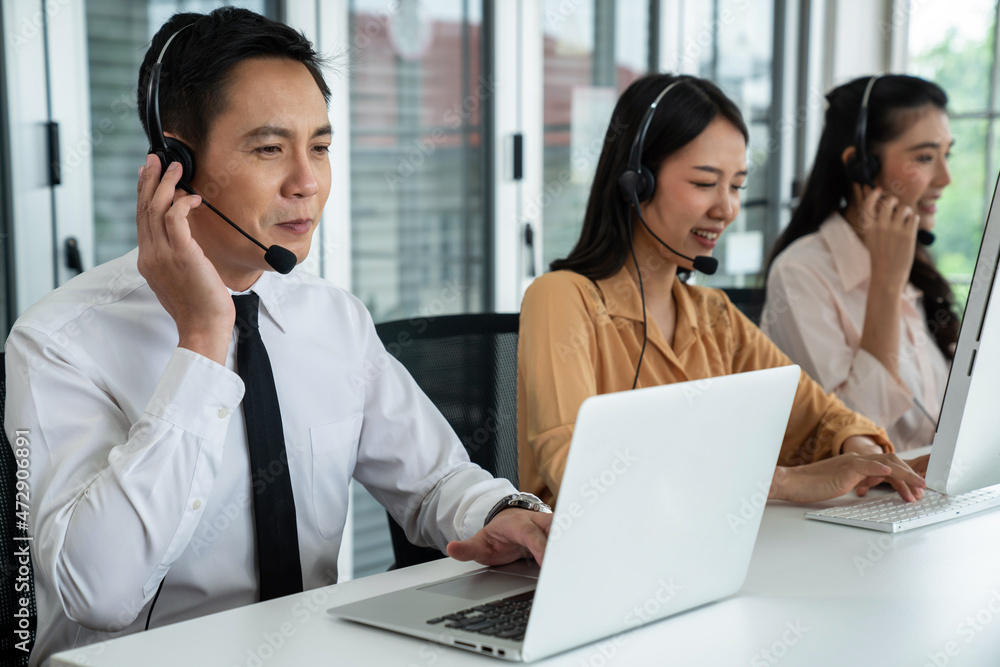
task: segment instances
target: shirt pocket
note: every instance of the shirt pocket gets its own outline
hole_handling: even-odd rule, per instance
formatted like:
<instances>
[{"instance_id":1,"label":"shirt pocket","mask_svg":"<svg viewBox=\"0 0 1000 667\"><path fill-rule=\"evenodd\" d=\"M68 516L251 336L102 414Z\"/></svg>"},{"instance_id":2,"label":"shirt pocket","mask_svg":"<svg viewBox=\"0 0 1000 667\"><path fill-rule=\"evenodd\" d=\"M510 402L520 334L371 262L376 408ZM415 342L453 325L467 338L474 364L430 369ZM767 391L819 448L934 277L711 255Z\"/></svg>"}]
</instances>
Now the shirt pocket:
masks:
<instances>
[{"instance_id":1,"label":"shirt pocket","mask_svg":"<svg viewBox=\"0 0 1000 667\"><path fill-rule=\"evenodd\" d=\"M357 459L359 438L363 417L361 413L339 421L310 428L310 437L312 453L312 481L314 510L320 535L326 539L340 538L345 523L350 482Z\"/></svg>"}]
</instances>

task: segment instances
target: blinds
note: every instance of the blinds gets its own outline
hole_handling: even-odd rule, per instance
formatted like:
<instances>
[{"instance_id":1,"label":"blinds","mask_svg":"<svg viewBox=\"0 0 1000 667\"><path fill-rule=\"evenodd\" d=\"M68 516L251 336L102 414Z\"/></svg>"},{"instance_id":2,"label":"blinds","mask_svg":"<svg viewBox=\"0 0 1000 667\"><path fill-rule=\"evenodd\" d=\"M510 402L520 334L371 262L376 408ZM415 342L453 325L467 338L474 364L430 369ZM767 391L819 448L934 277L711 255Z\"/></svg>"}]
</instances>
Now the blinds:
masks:
<instances>
[{"instance_id":1,"label":"blinds","mask_svg":"<svg viewBox=\"0 0 1000 667\"><path fill-rule=\"evenodd\" d=\"M137 116L135 98L137 72L150 37L147 3L118 0L87 0L86 5L91 103L96 262L102 263L126 253L136 246L135 205L137 170L145 158L147 143Z\"/></svg>"},{"instance_id":2,"label":"blinds","mask_svg":"<svg viewBox=\"0 0 1000 667\"><path fill-rule=\"evenodd\" d=\"M365 302L376 322L414 317L481 311L486 307L486 257L485 176L481 110L489 103L494 90L480 69L481 33L478 2L455 0L402 3L397 13L386 12L384 3L358 0L351 5L351 29L354 58L350 83L351 111L352 291ZM357 577L384 571L394 562L385 510L359 485L354 485L354 573Z\"/></svg>"},{"instance_id":3,"label":"blinds","mask_svg":"<svg viewBox=\"0 0 1000 667\"><path fill-rule=\"evenodd\" d=\"M413 11L388 14L351 9L356 61L351 72L351 107L352 287L379 322L419 315L480 311L485 306L486 221L484 213L484 158L481 113L494 91L480 69L480 27L471 21L461 0L443 0L433 3L411 3Z\"/></svg>"},{"instance_id":4,"label":"blinds","mask_svg":"<svg viewBox=\"0 0 1000 667\"><path fill-rule=\"evenodd\" d=\"M171 15L179 11L208 12L217 7L234 3L212 0L151 0L144 2L121 0L86 0L86 10L92 127L90 152L93 162L95 253L98 264L118 257L136 247L135 208L137 169L144 161L148 144L137 115L136 96L138 70L152 36ZM237 3L256 12L271 8L270 16L274 16L274 4L260 0ZM184 55L169 53L169 57Z\"/></svg>"},{"instance_id":5,"label":"blinds","mask_svg":"<svg viewBox=\"0 0 1000 667\"><path fill-rule=\"evenodd\" d=\"M359 483L353 483L352 490L354 533L354 554L353 577L357 578L387 571L393 563L394 559L389 532L386 511Z\"/></svg>"}]
</instances>

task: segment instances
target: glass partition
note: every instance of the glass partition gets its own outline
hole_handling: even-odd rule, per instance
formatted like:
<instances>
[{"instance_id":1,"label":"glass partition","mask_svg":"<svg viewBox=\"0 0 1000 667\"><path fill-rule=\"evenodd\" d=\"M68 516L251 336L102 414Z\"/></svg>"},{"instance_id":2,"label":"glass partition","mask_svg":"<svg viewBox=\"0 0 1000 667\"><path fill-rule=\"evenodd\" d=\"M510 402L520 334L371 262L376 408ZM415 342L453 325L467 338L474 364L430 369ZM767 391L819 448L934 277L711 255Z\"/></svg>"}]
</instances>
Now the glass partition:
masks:
<instances>
[{"instance_id":1,"label":"glass partition","mask_svg":"<svg viewBox=\"0 0 1000 667\"><path fill-rule=\"evenodd\" d=\"M136 171L144 160L148 145L136 112L137 73L150 40L162 24L174 13L185 11L204 13L223 5L237 4L275 19L278 14L277 3L263 0L234 2L180 0L86 0L86 10L92 139L95 242L95 257L98 264L114 259L137 247L135 215ZM171 54L180 58L184 54Z\"/></svg>"},{"instance_id":2,"label":"glass partition","mask_svg":"<svg viewBox=\"0 0 1000 667\"><path fill-rule=\"evenodd\" d=\"M955 11L955 3L944 0L923 0L909 3L908 72L938 83L948 94L952 133L956 141L949 162L953 180L938 202L936 240L932 250L940 270L950 280L960 304L964 304L981 240L983 227L1000 165L1000 104L995 77L998 53L996 38L997 0L964 0L961 11Z\"/></svg>"}]
</instances>

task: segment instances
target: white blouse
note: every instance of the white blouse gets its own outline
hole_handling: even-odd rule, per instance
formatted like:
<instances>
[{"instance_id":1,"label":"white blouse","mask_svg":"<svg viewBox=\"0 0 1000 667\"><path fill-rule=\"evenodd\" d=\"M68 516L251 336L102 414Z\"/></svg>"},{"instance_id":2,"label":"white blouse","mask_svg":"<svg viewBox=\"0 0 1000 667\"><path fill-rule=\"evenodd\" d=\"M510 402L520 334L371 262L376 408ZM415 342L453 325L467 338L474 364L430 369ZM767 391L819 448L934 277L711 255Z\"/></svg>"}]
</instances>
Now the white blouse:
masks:
<instances>
[{"instance_id":1,"label":"white blouse","mask_svg":"<svg viewBox=\"0 0 1000 667\"><path fill-rule=\"evenodd\" d=\"M860 348L871 276L869 251L848 223L838 212L825 221L818 231L795 241L777 257L770 270L761 329L796 363L806 370L826 391L835 393L847 406L867 416L885 429L898 452L927 445L932 441L949 372L949 364L926 325L921 291L907 283L902 294L898 373L901 383L871 354Z\"/></svg>"}]
</instances>

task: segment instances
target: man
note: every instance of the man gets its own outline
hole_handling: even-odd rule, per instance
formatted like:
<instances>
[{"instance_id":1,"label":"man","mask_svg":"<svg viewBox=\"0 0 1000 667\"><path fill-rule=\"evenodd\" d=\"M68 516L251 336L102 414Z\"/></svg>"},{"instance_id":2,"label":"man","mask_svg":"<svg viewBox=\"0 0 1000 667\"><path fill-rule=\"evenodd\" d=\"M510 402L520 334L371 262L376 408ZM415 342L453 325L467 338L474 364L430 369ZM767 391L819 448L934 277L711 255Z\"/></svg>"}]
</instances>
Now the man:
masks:
<instances>
[{"instance_id":1,"label":"man","mask_svg":"<svg viewBox=\"0 0 1000 667\"><path fill-rule=\"evenodd\" d=\"M439 546L456 558L497 565L530 554L541 562L551 515L516 508L502 511L515 488L472 465L446 421L378 341L368 311L351 295L300 270L282 277L269 270L261 251L206 208L200 197L175 190L184 170L175 162L163 174L159 160L151 155L139 172L137 207L138 249L82 275L34 305L16 323L7 342L7 431L26 431L30 449L31 527L39 622L32 664L39 664L53 652L128 633L335 582L351 476L366 486L416 541ZM245 10L226 8L207 15L177 14L154 36L139 75L139 113L144 122L149 71L166 44L159 100L165 134L185 142L197 158L191 186L266 245L279 244L303 261L330 190L328 95L316 55L302 34ZM267 387L278 399L271 413Z\"/></svg>"}]
</instances>

